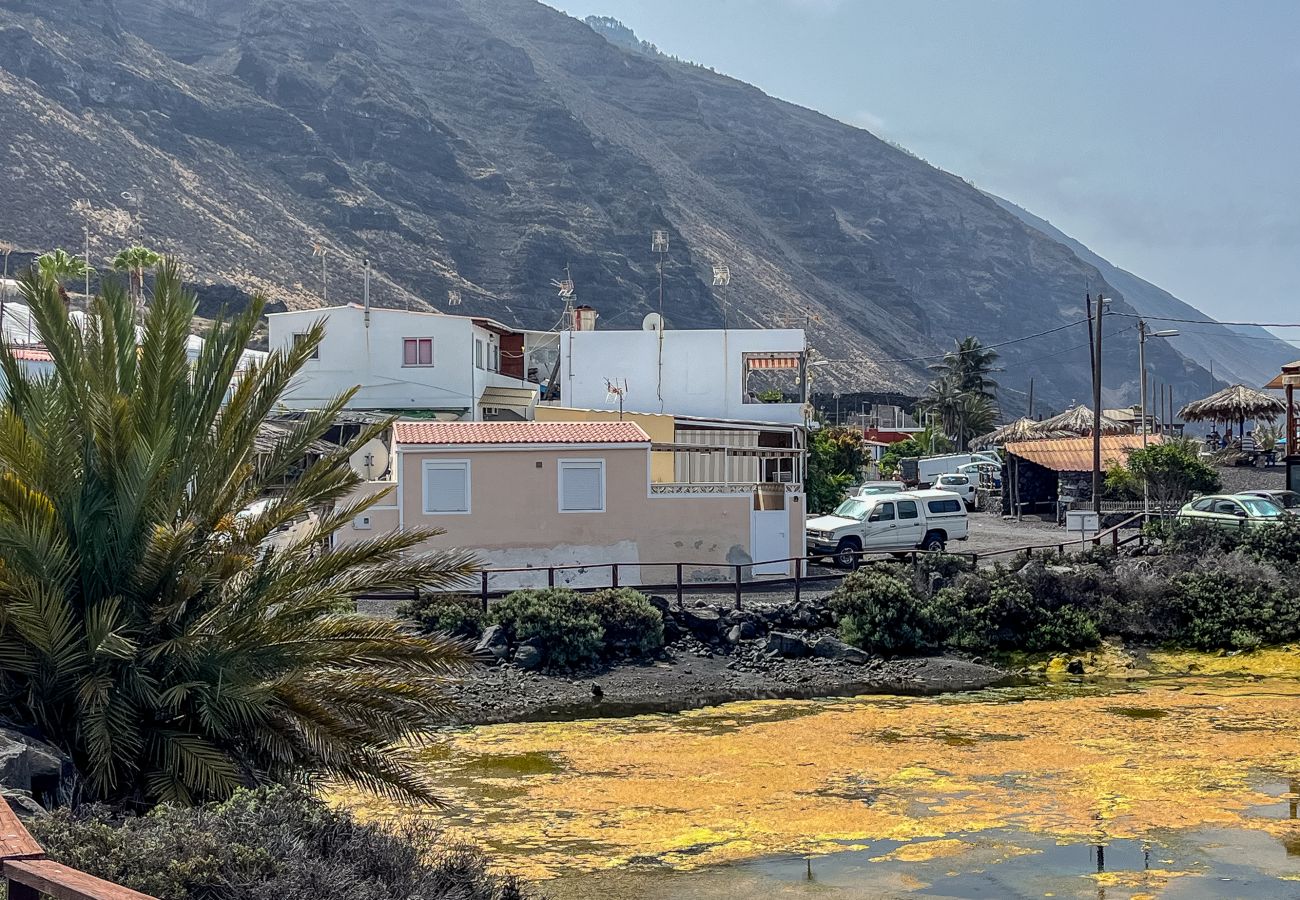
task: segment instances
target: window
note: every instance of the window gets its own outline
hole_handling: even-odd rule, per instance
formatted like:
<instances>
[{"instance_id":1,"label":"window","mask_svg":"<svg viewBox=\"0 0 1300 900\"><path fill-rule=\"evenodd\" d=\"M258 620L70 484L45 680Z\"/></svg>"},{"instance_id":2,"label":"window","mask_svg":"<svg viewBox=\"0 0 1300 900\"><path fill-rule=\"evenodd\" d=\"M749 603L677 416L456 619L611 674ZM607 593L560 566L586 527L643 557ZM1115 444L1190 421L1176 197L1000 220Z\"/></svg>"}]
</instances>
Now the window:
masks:
<instances>
[{"instance_id":1,"label":"window","mask_svg":"<svg viewBox=\"0 0 1300 900\"><path fill-rule=\"evenodd\" d=\"M428 461L423 462L423 481L424 513L429 515L446 514L468 514L470 510L470 462L466 460Z\"/></svg>"},{"instance_id":2,"label":"window","mask_svg":"<svg viewBox=\"0 0 1300 900\"><path fill-rule=\"evenodd\" d=\"M433 366L433 338L404 338L403 343L404 348L403 367Z\"/></svg>"},{"instance_id":3,"label":"window","mask_svg":"<svg viewBox=\"0 0 1300 900\"><path fill-rule=\"evenodd\" d=\"M1229 515L1238 515L1241 509L1238 505L1230 501L1218 501L1215 506L1215 513Z\"/></svg>"},{"instance_id":4,"label":"window","mask_svg":"<svg viewBox=\"0 0 1300 900\"><path fill-rule=\"evenodd\" d=\"M918 507L915 501L908 500L898 501L898 519L917 519L919 515Z\"/></svg>"},{"instance_id":5,"label":"window","mask_svg":"<svg viewBox=\"0 0 1300 900\"><path fill-rule=\"evenodd\" d=\"M292 334L292 345L295 349L309 338L309 334L305 332ZM320 359L319 350L318 344L309 358L315 360Z\"/></svg>"},{"instance_id":6,"label":"window","mask_svg":"<svg viewBox=\"0 0 1300 900\"><path fill-rule=\"evenodd\" d=\"M499 372L499 346L495 343L491 343L488 348L489 352L488 369L493 372Z\"/></svg>"},{"instance_id":7,"label":"window","mask_svg":"<svg viewBox=\"0 0 1300 900\"><path fill-rule=\"evenodd\" d=\"M1193 504L1193 509L1204 512L1208 512L1212 510L1214 503L1213 499L1206 499L1199 500Z\"/></svg>"},{"instance_id":8,"label":"window","mask_svg":"<svg viewBox=\"0 0 1300 900\"><path fill-rule=\"evenodd\" d=\"M561 512L605 512L605 473L603 460L585 460L560 460L558 468L559 486L559 508Z\"/></svg>"},{"instance_id":9,"label":"window","mask_svg":"<svg viewBox=\"0 0 1300 900\"><path fill-rule=\"evenodd\" d=\"M874 522L881 521L895 521L895 515L894 504L892 503L884 503L877 507L868 520Z\"/></svg>"},{"instance_id":10,"label":"window","mask_svg":"<svg viewBox=\"0 0 1300 900\"><path fill-rule=\"evenodd\" d=\"M949 485L964 486L969 484L969 480L966 476L960 475L950 475L940 477L940 483L944 485Z\"/></svg>"},{"instance_id":11,"label":"window","mask_svg":"<svg viewBox=\"0 0 1300 900\"><path fill-rule=\"evenodd\" d=\"M954 499L944 499L940 500L932 500L927 502L927 508L929 512L933 514L956 513L961 511L961 501Z\"/></svg>"},{"instance_id":12,"label":"window","mask_svg":"<svg viewBox=\"0 0 1300 900\"><path fill-rule=\"evenodd\" d=\"M481 369L485 369L485 345L483 339L475 339L475 367Z\"/></svg>"}]
</instances>

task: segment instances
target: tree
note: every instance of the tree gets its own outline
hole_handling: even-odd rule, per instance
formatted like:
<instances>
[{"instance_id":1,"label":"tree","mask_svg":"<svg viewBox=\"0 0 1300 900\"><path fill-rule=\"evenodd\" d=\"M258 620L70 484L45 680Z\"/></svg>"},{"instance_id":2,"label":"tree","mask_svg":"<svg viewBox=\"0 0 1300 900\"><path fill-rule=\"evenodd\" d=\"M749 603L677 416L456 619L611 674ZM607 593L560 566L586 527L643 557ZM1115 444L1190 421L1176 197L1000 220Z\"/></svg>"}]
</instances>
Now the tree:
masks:
<instances>
[{"instance_id":1,"label":"tree","mask_svg":"<svg viewBox=\"0 0 1300 900\"><path fill-rule=\"evenodd\" d=\"M112 259L111 264L114 271L128 273L132 294L139 300L143 295L144 274L147 269L151 269L158 265L163 258L154 251L140 245L136 245L119 251Z\"/></svg>"},{"instance_id":2,"label":"tree","mask_svg":"<svg viewBox=\"0 0 1300 900\"><path fill-rule=\"evenodd\" d=\"M950 379L958 392L982 395L991 400L995 399L993 392L998 383L990 377L995 370L995 364L1000 355L994 350L985 348L977 338L969 336L957 342L954 350L946 353L942 361L929 367L942 378Z\"/></svg>"},{"instance_id":3,"label":"tree","mask_svg":"<svg viewBox=\"0 0 1300 900\"><path fill-rule=\"evenodd\" d=\"M1140 485L1145 484L1151 500L1160 508L1169 509L1177 508L1194 493L1212 493L1219 490L1220 482L1217 472L1200 459L1195 441L1169 440L1130 452L1126 465Z\"/></svg>"},{"instance_id":4,"label":"tree","mask_svg":"<svg viewBox=\"0 0 1300 900\"><path fill-rule=\"evenodd\" d=\"M69 303L69 296L63 284L67 280L84 278L89 271L86 261L80 256L72 255L61 249L56 249L37 258L37 267L43 277L53 280L65 305Z\"/></svg>"},{"instance_id":5,"label":"tree","mask_svg":"<svg viewBox=\"0 0 1300 900\"><path fill-rule=\"evenodd\" d=\"M402 747L437 724L448 707L442 685L468 663L459 646L408 632L396 621L358 615L351 599L359 593L457 585L473 570L473 558L459 552L414 553L431 532L412 530L374 537L342 549L327 550L330 536L379 499L350 500L358 481L347 458L384 426L366 427L353 441L311 463L257 516L243 512L302 460L351 395L343 395L294 423L265 454L254 450L259 428L323 337L321 324L291 349L273 351L263 364L235 372L263 311L260 299L233 319L218 318L193 366L185 354L196 298L183 291L178 265L168 260L158 268L155 296L137 342L134 304L119 285L107 285L80 328L73 325L51 278L32 270L20 284L55 366L51 376L32 376L0 349L0 585L0 715L60 747L73 759L88 794L109 800L194 802L228 795L241 786L325 776L403 798L431 799L431 788ZM311 512L320 516L308 535L288 547L267 550L263 539Z\"/></svg>"},{"instance_id":6,"label":"tree","mask_svg":"<svg viewBox=\"0 0 1300 900\"><path fill-rule=\"evenodd\" d=\"M857 478L865 462L865 446L861 433L853 429L841 427L828 427L814 432L809 440L808 469L805 490L810 511L819 513L831 511L837 507Z\"/></svg>"},{"instance_id":7,"label":"tree","mask_svg":"<svg viewBox=\"0 0 1300 900\"><path fill-rule=\"evenodd\" d=\"M964 449L971 438L992 430L998 416L993 391L998 385L991 377L998 355L995 350L984 348L976 337L968 337L957 343L955 349L946 354L941 362L929 367L938 375L927 387L927 393L918 404L918 414L933 413L938 416L945 433L953 438L959 449Z\"/></svg>"}]
</instances>

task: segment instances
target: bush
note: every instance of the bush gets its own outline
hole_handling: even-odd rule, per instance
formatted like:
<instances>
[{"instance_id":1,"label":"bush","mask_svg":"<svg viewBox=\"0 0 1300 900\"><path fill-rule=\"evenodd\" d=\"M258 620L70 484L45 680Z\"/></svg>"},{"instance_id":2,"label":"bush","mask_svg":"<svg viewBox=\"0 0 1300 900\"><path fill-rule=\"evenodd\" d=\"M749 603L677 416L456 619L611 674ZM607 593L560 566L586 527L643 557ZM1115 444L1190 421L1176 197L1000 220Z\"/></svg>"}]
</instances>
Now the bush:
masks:
<instances>
[{"instance_id":1,"label":"bush","mask_svg":"<svg viewBox=\"0 0 1300 900\"><path fill-rule=\"evenodd\" d=\"M1031 652L1080 648L1094 645L1101 639L1093 604L1078 602L1071 591L1062 590L1060 584L1053 583L1040 563L1036 569L1028 565L1019 572L997 569L969 574L961 578L955 586L940 591L933 599L931 617L938 633L943 634L950 646L974 652L1022 650ZM1030 590L1028 576L1037 577L1040 595Z\"/></svg>"},{"instance_id":2,"label":"bush","mask_svg":"<svg viewBox=\"0 0 1300 900\"><path fill-rule=\"evenodd\" d=\"M524 896L516 880L490 875L481 852L444 843L432 818L407 816L396 831L362 823L302 793L283 788L239 792L222 803L187 809L163 804L144 816L121 818L104 806L85 807L77 814L62 811L28 822L30 830L54 860L164 900L264 900L386 900L393 897L458 900L517 900Z\"/></svg>"},{"instance_id":3,"label":"bush","mask_svg":"<svg viewBox=\"0 0 1300 900\"><path fill-rule=\"evenodd\" d=\"M422 633L429 634L437 633L460 638L475 638L481 633L484 616L481 599L465 595L427 592L420 594L419 598L399 605L396 610L397 614L414 622Z\"/></svg>"},{"instance_id":4,"label":"bush","mask_svg":"<svg viewBox=\"0 0 1300 900\"><path fill-rule=\"evenodd\" d=\"M1286 515L1279 522L1260 527L1246 529L1237 539L1237 544L1245 553L1258 560L1282 567L1293 567L1300 563L1300 516Z\"/></svg>"},{"instance_id":5,"label":"bush","mask_svg":"<svg viewBox=\"0 0 1300 900\"><path fill-rule=\"evenodd\" d=\"M603 642L607 652L630 650L641 653L652 653L664 646L664 623L662 613L652 605L646 595L630 588L599 590L590 597L590 603L594 609L603 629Z\"/></svg>"},{"instance_id":6,"label":"bush","mask_svg":"<svg viewBox=\"0 0 1300 900\"><path fill-rule=\"evenodd\" d=\"M888 656L910 653L931 645L929 630L921 613L921 600L905 580L878 570L862 570L849 574L830 596L829 606L842 638L847 642L868 651Z\"/></svg>"},{"instance_id":7,"label":"bush","mask_svg":"<svg viewBox=\"0 0 1300 900\"><path fill-rule=\"evenodd\" d=\"M487 624L499 624L504 628L511 643L535 640L540 644L544 664L553 667L569 667L588 664L599 657L604 641L604 631L594 607L575 591L563 588L517 590L489 609Z\"/></svg>"},{"instance_id":8,"label":"bush","mask_svg":"<svg viewBox=\"0 0 1300 900\"><path fill-rule=\"evenodd\" d=\"M1300 638L1300 598L1280 584L1276 569L1239 552L1222 557L1202 560L1197 570L1175 577L1167 611L1173 639L1180 645L1204 650L1223 649L1253 649L1259 645L1288 642Z\"/></svg>"}]
</instances>

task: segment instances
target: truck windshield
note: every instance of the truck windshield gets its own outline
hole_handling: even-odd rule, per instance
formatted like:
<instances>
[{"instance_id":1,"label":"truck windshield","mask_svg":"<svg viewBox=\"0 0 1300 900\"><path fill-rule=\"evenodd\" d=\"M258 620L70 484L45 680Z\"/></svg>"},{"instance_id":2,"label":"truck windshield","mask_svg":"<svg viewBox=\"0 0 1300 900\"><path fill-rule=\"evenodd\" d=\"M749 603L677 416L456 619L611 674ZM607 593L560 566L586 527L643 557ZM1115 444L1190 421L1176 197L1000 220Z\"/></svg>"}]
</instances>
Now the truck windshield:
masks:
<instances>
[{"instance_id":1,"label":"truck windshield","mask_svg":"<svg viewBox=\"0 0 1300 900\"><path fill-rule=\"evenodd\" d=\"M835 515L862 521L868 513L870 509L869 505L861 500L853 499L848 499L841 504L835 511Z\"/></svg>"}]
</instances>

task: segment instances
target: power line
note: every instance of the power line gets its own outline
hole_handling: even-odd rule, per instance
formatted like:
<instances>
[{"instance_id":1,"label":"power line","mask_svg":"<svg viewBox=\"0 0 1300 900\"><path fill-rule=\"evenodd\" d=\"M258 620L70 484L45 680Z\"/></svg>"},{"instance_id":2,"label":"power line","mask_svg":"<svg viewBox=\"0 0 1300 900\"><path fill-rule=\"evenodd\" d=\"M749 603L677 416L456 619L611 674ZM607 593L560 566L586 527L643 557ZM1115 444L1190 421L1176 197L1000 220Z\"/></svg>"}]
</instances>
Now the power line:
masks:
<instances>
[{"instance_id":1,"label":"power line","mask_svg":"<svg viewBox=\"0 0 1300 900\"><path fill-rule=\"evenodd\" d=\"M1278 323L1235 321L1200 320L1185 318L1169 317L1138 314L1133 314L1111 311L1110 315L1154 321L1165 321L1179 323L1227 326L1242 326L1268 328L1300 328L1300 323Z\"/></svg>"},{"instance_id":2,"label":"power line","mask_svg":"<svg viewBox=\"0 0 1300 900\"><path fill-rule=\"evenodd\" d=\"M923 356L904 358L852 357L826 358L826 362L853 362L861 360L876 363L917 362L935 359L943 359L950 355L960 355L968 351L958 350ZM1054 328L1017 338L991 344L982 344L968 352L978 352L1014 344L1034 339L1055 333L1086 323L1087 319L1081 319Z\"/></svg>"}]
</instances>

